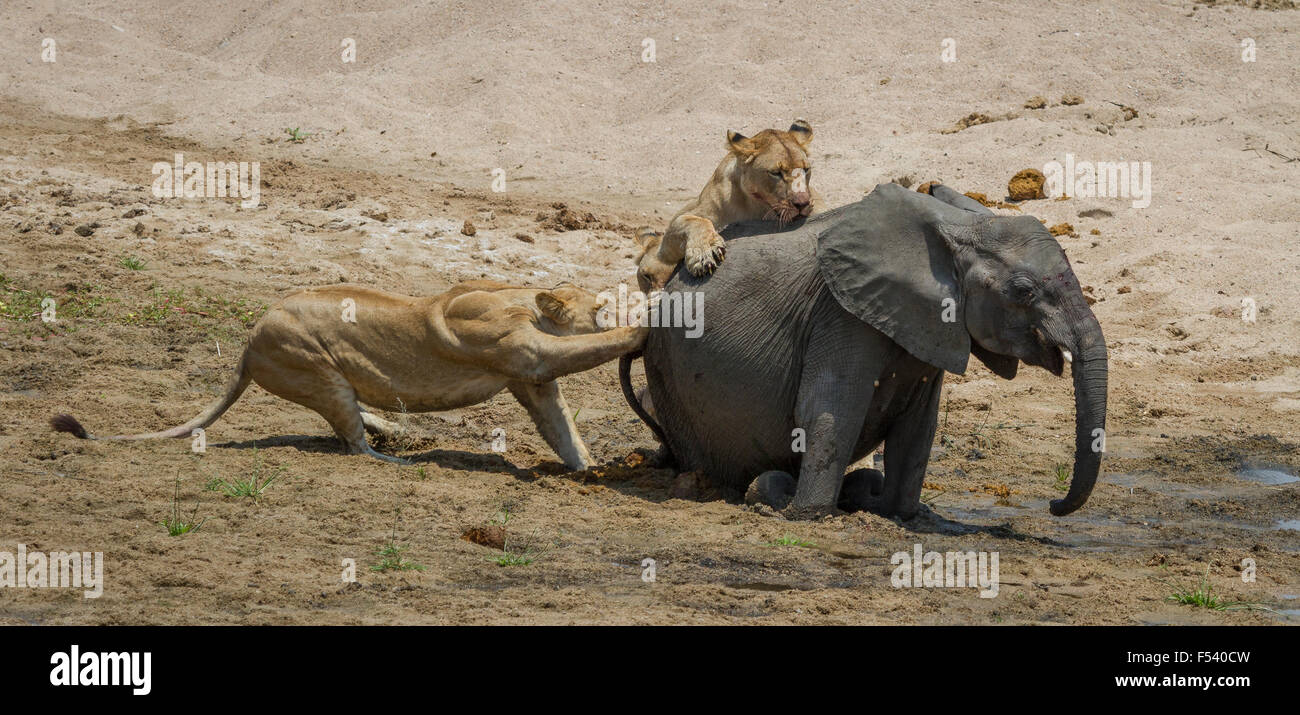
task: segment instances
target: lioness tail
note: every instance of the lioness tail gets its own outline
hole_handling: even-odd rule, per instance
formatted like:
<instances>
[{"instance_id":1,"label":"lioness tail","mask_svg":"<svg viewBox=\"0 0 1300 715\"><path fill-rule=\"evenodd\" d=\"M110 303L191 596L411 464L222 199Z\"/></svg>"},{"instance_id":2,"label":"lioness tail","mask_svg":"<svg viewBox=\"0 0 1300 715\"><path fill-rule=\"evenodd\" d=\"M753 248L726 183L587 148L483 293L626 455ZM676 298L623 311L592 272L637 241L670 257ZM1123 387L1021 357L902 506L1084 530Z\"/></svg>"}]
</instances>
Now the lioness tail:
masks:
<instances>
[{"instance_id":1,"label":"lioness tail","mask_svg":"<svg viewBox=\"0 0 1300 715\"><path fill-rule=\"evenodd\" d=\"M251 381L246 369L247 352L241 359L235 374L228 384L224 395L212 403L201 413L184 424L159 432L103 437L97 437L89 433L74 416L66 414L57 414L50 419L50 425L56 431L69 433L80 439L142 440L147 439L189 437L194 429L208 427L220 417L230 406L234 404Z\"/></svg>"}]
</instances>

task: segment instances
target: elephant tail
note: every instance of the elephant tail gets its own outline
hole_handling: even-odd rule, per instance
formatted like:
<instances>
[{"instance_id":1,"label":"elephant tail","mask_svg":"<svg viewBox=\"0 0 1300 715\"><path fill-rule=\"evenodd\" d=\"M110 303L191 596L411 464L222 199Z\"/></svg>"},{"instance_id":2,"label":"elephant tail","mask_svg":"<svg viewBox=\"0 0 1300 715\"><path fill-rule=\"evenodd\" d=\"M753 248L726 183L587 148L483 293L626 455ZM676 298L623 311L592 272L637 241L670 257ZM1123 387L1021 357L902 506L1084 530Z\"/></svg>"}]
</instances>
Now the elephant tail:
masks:
<instances>
[{"instance_id":1,"label":"elephant tail","mask_svg":"<svg viewBox=\"0 0 1300 715\"><path fill-rule=\"evenodd\" d=\"M676 461L663 431L661 427L653 416L648 412L637 398L631 383L631 365L634 360L643 356L643 350L638 350L633 352L624 354L620 359L619 366L619 376L621 388L626 401L637 416L649 427L661 444L668 462L672 463Z\"/></svg>"}]
</instances>

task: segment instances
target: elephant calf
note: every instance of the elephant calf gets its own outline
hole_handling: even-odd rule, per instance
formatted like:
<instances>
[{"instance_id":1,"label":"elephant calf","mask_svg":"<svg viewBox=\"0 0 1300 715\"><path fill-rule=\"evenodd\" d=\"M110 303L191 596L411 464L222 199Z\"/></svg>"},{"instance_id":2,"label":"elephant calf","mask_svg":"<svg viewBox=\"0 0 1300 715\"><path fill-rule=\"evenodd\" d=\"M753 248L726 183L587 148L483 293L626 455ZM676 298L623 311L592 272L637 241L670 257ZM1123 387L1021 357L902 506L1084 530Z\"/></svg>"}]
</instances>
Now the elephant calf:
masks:
<instances>
[{"instance_id":1,"label":"elephant calf","mask_svg":"<svg viewBox=\"0 0 1300 715\"><path fill-rule=\"evenodd\" d=\"M1086 503L1098 475L1103 445L1107 394L1107 352L1102 331L1059 244L1033 216L996 216L981 205L939 184L929 196L884 183L863 199L777 233L765 224L741 224L727 229L728 259L712 276L695 277L678 270L666 291L702 291L705 297L704 334L689 340L681 328L652 329L643 352L649 392L656 414L652 419L638 403L632 405L653 427L683 470L699 470L726 487L743 491L795 517L862 508L905 518L915 515L934 435L944 372L964 373L971 353L1002 378L1013 378L1021 361L1060 376L1071 361L1076 408L1074 476L1066 497L1050 503L1053 515L1069 514ZM846 477L845 468L884 443L885 474L861 469ZM621 372L627 395L630 358L625 357Z\"/></svg>"}]
</instances>

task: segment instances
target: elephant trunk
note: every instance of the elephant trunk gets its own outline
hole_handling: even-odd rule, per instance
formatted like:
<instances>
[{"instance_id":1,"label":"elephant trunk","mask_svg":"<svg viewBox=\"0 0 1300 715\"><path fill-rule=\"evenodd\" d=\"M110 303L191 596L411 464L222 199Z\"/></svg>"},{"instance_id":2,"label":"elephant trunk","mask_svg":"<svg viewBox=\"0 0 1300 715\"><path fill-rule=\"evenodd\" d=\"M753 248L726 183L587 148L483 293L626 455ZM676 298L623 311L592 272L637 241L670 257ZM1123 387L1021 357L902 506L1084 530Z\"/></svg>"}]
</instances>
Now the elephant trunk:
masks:
<instances>
[{"instance_id":1,"label":"elephant trunk","mask_svg":"<svg viewBox=\"0 0 1300 715\"><path fill-rule=\"evenodd\" d=\"M1099 475L1102 453L1104 448L1108 377L1107 351L1101 329L1089 310L1083 324L1088 326L1079 336L1072 372L1076 409L1076 449L1074 459L1073 476L1065 498L1051 501L1050 510L1053 515L1062 516L1079 509L1088 499Z\"/></svg>"}]
</instances>

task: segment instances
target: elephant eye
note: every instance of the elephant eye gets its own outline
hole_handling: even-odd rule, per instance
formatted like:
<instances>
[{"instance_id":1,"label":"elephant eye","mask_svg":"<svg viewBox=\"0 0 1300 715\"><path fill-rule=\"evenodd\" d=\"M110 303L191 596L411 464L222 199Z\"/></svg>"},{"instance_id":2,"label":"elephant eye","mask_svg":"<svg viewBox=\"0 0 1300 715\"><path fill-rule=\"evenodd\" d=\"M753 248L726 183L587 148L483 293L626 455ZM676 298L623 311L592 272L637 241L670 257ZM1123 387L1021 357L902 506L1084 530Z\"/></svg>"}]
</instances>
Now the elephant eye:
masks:
<instances>
[{"instance_id":1,"label":"elephant eye","mask_svg":"<svg viewBox=\"0 0 1300 715\"><path fill-rule=\"evenodd\" d=\"M1014 278L1010 281L1008 293L1011 298L1017 302L1026 304L1031 302L1035 297L1035 286L1033 281L1022 276Z\"/></svg>"}]
</instances>

